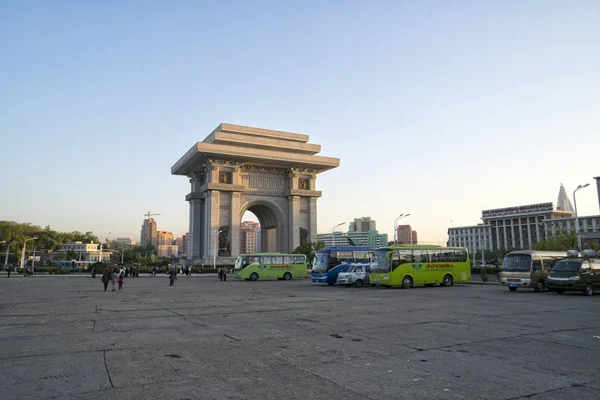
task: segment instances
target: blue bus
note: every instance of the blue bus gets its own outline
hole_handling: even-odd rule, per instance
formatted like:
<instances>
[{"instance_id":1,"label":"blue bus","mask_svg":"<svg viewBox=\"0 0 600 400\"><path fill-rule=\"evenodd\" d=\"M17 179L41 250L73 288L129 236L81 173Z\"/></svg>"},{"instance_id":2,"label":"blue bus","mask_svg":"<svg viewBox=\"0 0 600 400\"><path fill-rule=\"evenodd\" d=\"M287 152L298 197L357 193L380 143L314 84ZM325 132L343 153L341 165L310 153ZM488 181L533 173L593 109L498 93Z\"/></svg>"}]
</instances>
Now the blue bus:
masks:
<instances>
[{"instance_id":1,"label":"blue bus","mask_svg":"<svg viewBox=\"0 0 600 400\"><path fill-rule=\"evenodd\" d=\"M364 257L371 249L366 246L327 246L317 252L315 255L312 268L312 282L323 283L330 285L335 285L339 273L347 271L352 265L360 264L368 266L370 261Z\"/></svg>"},{"instance_id":2,"label":"blue bus","mask_svg":"<svg viewBox=\"0 0 600 400\"><path fill-rule=\"evenodd\" d=\"M66 260L61 260L57 262L60 269L82 270L87 270L89 266L97 262L95 261L86 261Z\"/></svg>"}]
</instances>

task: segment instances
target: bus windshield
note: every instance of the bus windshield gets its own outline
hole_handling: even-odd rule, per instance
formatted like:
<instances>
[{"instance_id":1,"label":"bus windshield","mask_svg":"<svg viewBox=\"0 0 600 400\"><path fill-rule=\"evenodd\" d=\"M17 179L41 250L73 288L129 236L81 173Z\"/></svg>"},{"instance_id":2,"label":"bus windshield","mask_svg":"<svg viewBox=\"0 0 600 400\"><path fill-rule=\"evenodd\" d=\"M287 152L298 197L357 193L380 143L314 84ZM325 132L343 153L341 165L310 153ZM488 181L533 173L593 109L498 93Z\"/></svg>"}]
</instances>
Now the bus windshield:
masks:
<instances>
[{"instance_id":1,"label":"bus windshield","mask_svg":"<svg viewBox=\"0 0 600 400\"><path fill-rule=\"evenodd\" d=\"M371 273L385 273L389 272L390 268L390 260L386 258L387 252L388 254L388 249L381 249L373 251L373 258L371 262L371 268L370 266Z\"/></svg>"},{"instance_id":2,"label":"bus windshield","mask_svg":"<svg viewBox=\"0 0 600 400\"><path fill-rule=\"evenodd\" d=\"M501 269L505 272L529 272L531 268L531 256L526 254L511 254L513 255L508 255L504 258L503 263Z\"/></svg>"},{"instance_id":3,"label":"bus windshield","mask_svg":"<svg viewBox=\"0 0 600 400\"><path fill-rule=\"evenodd\" d=\"M253 263L260 263L260 258L259 256L247 255L240 255L236 260L234 268L236 270L240 270L244 268Z\"/></svg>"},{"instance_id":4,"label":"bus windshield","mask_svg":"<svg viewBox=\"0 0 600 400\"><path fill-rule=\"evenodd\" d=\"M317 253L314 258L313 265L313 269L312 267L313 272L325 272L328 270L329 260L329 252L327 253Z\"/></svg>"},{"instance_id":5,"label":"bus windshield","mask_svg":"<svg viewBox=\"0 0 600 400\"><path fill-rule=\"evenodd\" d=\"M234 269L236 270L240 270L242 269L243 261L244 257L242 256L238 256L237 260L236 258Z\"/></svg>"}]
</instances>

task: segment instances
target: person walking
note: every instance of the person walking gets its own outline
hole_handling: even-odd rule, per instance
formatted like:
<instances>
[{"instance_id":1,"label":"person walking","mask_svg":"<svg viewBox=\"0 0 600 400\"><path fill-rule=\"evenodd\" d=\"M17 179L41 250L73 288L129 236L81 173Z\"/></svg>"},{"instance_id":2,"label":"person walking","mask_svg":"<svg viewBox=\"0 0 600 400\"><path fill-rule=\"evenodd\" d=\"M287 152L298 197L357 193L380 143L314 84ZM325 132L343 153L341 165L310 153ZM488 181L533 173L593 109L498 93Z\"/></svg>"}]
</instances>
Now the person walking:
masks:
<instances>
[{"instance_id":1,"label":"person walking","mask_svg":"<svg viewBox=\"0 0 600 400\"><path fill-rule=\"evenodd\" d=\"M218 272L218 275L219 281L223 281L223 268L220 268Z\"/></svg>"},{"instance_id":2,"label":"person walking","mask_svg":"<svg viewBox=\"0 0 600 400\"><path fill-rule=\"evenodd\" d=\"M223 271L223 281L226 281L227 279L227 268L224 268Z\"/></svg>"},{"instance_id":3,"label":"person walking","mask_svg":"<svg viewBox=\"0 0 600 400\"><path fill-rule=\"evenodd\" d=\"M10 278L10 276L12 268L13 267L9 266L7 268L7 278Z\"/></svg>"},{"instance_id":4,"label":"person walking","mask_svg":"<svg viewBox=\"0 0 600 400\"><path fill-rule=\"evenodd\" d=\"M174 286L174 282L177 278L177 272L175 267L172 267L169 271L169 279L170 281L169 286Z\"/></svg>"},{"instance_id":5,"label":"person walking","mask_svg":"<svg viewBox=\"0 0 600 400\"><path fill-rule=\"evenodd\" d=\"M109 273L108 269L106 269L103 274L102 277L102 282L104 285L104 291L107 291L108 284L110 279L109 277Z\"/></svg>"},{"instance_id":6,"label":"person walking","mask_svg":"<svg viewBox=\"0 0 600 400\"><path fill-rule=\"evenodd\" d=\"M124 274L122 273L119 277L118 283L118 287L120 291L123 290Z\"/></svg>"},{"instance_id":7,"label":"person walking","mask_svg":"<svg viewBox=\"0 0 600 400\"><path fill-rule=\"evenodd\" d=\"M119 277L117 274L116 270L113 270L111 274L112 287L112 291L114 291L116 290L115 286L117 282Z\"/></svg>"}]
</instances>

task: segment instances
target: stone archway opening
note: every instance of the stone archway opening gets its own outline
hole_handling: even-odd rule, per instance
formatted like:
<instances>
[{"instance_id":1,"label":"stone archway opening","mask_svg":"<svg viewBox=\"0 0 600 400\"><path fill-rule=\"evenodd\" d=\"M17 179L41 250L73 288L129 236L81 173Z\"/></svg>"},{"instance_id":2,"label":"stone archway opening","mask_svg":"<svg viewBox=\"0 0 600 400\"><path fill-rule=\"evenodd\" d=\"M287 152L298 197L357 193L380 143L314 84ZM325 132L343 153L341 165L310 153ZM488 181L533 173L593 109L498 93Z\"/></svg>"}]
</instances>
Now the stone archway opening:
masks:
<instances>
[{"instance_id":1,"label":"stone archway opening","mask_svg":"<svg viewBox=\"0 0 600 400\"><path fill-rule=\"evenodd\" d=\"M246 208L241 219L240 230L240 253L261 252L286 252L281 247L281 242L280 237L283 232L282 221L274 207L264 202L258 202ZM258 226L254 225L255 231L253 236L251 230L252 224L246 227L242 225L246 218L257 222ZM254 236L255 246L248 246L248 242L252 241Z\"/></svg>"}]
</instances>

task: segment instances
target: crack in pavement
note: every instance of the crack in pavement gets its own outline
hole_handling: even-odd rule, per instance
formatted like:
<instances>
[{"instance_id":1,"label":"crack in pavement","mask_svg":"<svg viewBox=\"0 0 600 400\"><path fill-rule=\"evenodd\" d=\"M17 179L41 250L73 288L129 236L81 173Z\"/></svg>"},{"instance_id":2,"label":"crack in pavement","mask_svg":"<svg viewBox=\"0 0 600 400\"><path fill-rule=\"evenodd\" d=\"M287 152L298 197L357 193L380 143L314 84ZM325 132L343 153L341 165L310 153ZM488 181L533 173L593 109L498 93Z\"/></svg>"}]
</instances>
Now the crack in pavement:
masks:
<instances>
[{"instance_id":1,"label":"crack in pavement","mask_svg":"<svg viewBox=\"0 0 600 400\"><path fill-rule=\"evenodd\" d=\"M592 387L587 386L588 383L594 383L594 381L590 382L587 382L583 384L577 384L575 383L568 386L557 388L525 395L521 396L506 398L502 400L517 400L530 398L538 395L542 395L551 393L571 388L582 387L583 387L594 390L600 392L600 390L597 389Z\"/></svg>"},{"instance_id":2,"label":"crack in pavement","mask_svg":"<svg viewBox=\"0 0 600 400\"><path fill-rule=\"evenodd\" d=\"M104 363L105 368L111 387L112 388L114 388L115 387L112 381L108 367L106 357L106 350L103 351Z\"/></svg>"}]
</instances>

